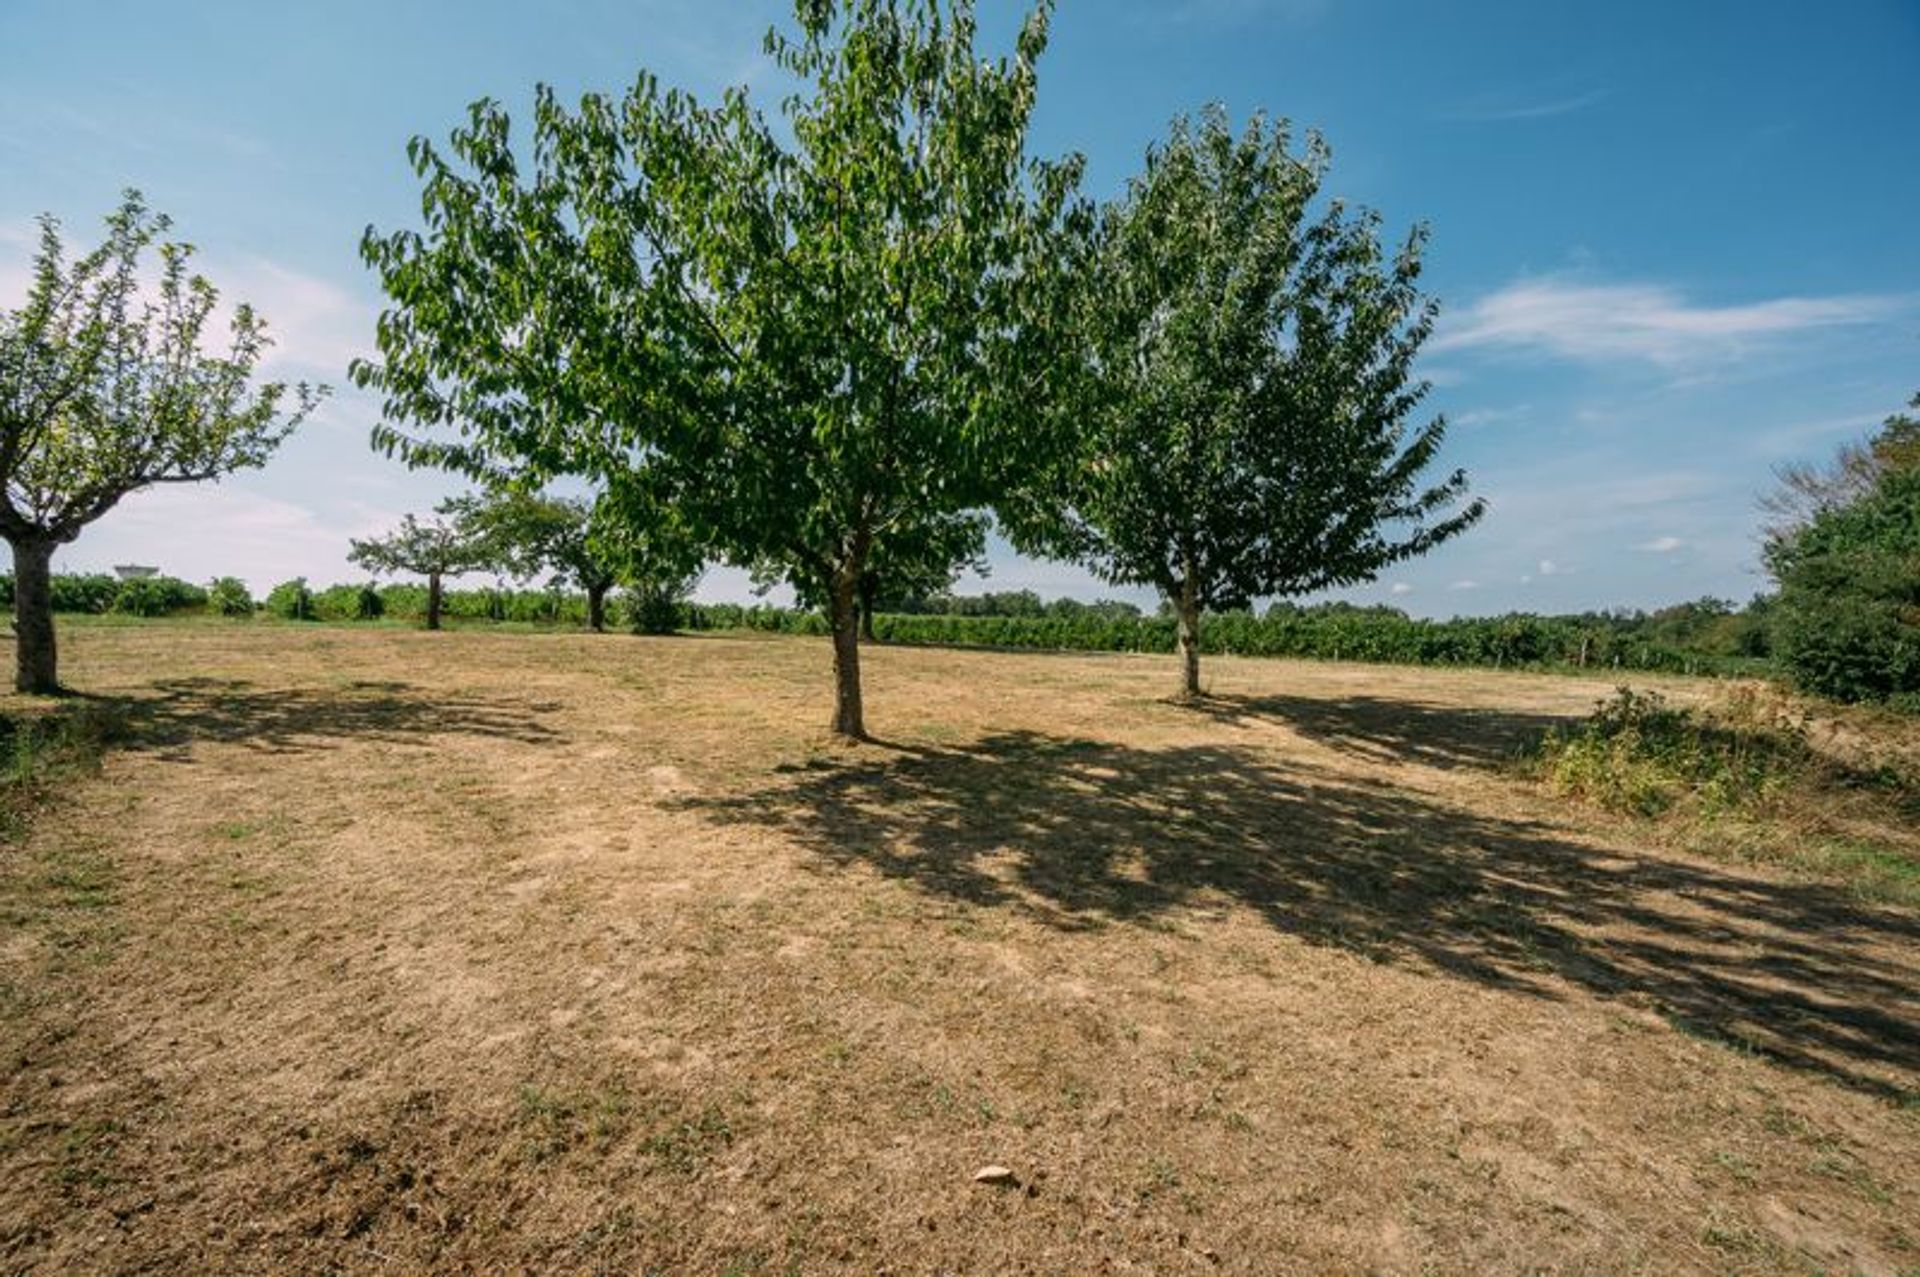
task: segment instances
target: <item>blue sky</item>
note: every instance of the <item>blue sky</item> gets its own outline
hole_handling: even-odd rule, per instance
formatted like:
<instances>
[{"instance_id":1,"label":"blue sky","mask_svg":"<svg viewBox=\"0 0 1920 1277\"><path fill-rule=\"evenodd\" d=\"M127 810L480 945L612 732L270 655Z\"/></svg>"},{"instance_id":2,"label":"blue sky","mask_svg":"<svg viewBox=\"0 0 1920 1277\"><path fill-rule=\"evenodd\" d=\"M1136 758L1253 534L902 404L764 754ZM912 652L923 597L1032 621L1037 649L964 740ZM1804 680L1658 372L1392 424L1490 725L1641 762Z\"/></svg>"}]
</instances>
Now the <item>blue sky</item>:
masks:
<instances>
[{"instance_id":1,"label":"blue sky","mask_svg":"<svg viewBox=\"0 0 1920 1277\"><path fill-rule=\"evenodd\" d=\"M1433 228L1427 280L1446 310L1422 366L1454 427L1448 459L1468 467L1493 513L1467 537L1346 596L1433 615L1659 604L1709 593L1744 598L1757 590L1753 499L1780 460L1819 456L1872 426L1920 386L1920 107L1920 7L1911 0L1546 3L1500 0L1062 0L1043 77L1036 151L1086 153L1092 194L1117 191L1171 116L1217 98L1239 117L1259 108L1321 130L1333 146L1332 191L1380 210L1395 231L1422 219ZM730 0L394 0L300 5L6 0L0 13L0 305L18 304L33 214L51 210L84 239L129 184L172 215L216 283L264 311L282 338L273 373L332 381L339 393L264 472L130 498L57 560L75 571L135 560L196 580L231 571L262 587L289 576L346 580L345 544L458 487L444 476L406 472L366 446L378 406L345 385L345 361L367 347L380 300L356 254L362 227L406 224L418 211L403 145L416 132L442 137L481 94L524 109L534 84L619 90L642 66L702 94L770 79L759 37L789 6ZM1066 565L1021 561L997 546L989 587L1129 597ZM740 574L712 572L702 593L745 598ZM991 28L1006 31L1020 6L983 0Z\"/></svg>"}]
</instances>

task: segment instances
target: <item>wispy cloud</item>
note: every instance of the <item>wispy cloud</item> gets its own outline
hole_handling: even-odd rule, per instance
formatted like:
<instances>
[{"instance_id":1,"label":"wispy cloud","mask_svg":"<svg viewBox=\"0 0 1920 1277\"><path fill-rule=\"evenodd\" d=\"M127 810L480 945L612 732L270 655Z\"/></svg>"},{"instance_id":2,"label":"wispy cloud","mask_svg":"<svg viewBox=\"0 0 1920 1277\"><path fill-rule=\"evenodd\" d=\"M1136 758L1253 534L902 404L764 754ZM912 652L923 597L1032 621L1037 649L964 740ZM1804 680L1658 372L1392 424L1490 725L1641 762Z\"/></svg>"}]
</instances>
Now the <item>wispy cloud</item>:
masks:
<instances>
[{"instance_id":1,"label":"wispy cloud","mask_svg":"<svg viewBox=\"0 0 1920 1277\"><path fill-rule=\"evenodd\" d=\"M1395 582L1390 587L1390 593L1395 596L1404 596L1412 593L1414 587L1406 582Z\"/></svg>"},{"instance_id":2,"label":"wispy cloud","mask_svg":"<svg viewBox=\"0 0 1920 1277\"><path fill-rule=\"evenodd\" d=\"M1669 535L1663 535L1638 544L1634 547L1639 551L1658 554L1670 554L1684 547L1687 543L1680 537Z\"/></svg>"},{"instance_id":3,"label":"wispy cloud","mask_svg":"<svg viewBox=\"0 0 1920 1277\"><path fill-rule=\"evenodd\" d=\"M207 276L220 291L221 305L206 336L213 347L223 342L233 307L244 301L266 320L273 345L262 362L265 371L282 376L293 370L340 383L350 360L372 351L377 307L361 295L337 283L261 256L246 255L222 258L194 257L192 269ZM31 258L39 243L37 228L25 221L0 224L0 308L19 305L32 279ZM94 227L63 227L70 254L93 246L99 236Z\"/></svg>"},{"instance_id":4,"label":"wispy cloud","mask_svg":"<svg viewBox=\"0 0 1920 1277\"><path fill-rule=\"evenodd\" d=\"M1596 105L1611 95L1611 88L1601 87L1578 93L1523 101L1510 101L1503 103L1484 102L1460 108L1450 113L1450 118L1458 121L1478 123L1492 123L1543 119L1571 114Z\"/></svg>"},{"instance_id":5,"label":"wispy cloud","mask_svg":"<svg viewBox=\"0 0 1920 1277\"><path fill-rule=\"evenodd\" d=\"M1693 303L1671 286L1640 283L1589 283L1562 275L1525 278L1484 297L1446 321L1429 347L1435 352L1492 347L1536 352L1582 361L1638 360L1672 368L1741 356L1782 337L1814 330L1872 323L1896 315L1914 304L1909 297L1861 294L1785 298L1723 306Z\"/></svg>"}]
</instances>

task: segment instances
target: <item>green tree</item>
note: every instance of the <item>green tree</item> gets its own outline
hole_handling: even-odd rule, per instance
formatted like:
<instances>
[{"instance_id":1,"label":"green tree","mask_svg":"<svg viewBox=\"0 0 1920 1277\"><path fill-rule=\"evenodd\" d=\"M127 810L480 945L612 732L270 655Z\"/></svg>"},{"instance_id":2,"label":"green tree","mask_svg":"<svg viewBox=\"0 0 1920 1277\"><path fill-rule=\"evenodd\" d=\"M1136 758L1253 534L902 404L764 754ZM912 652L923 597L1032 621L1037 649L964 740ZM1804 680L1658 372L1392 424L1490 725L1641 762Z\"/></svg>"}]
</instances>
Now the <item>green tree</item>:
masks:
<instances>
[{"instance_id":1,"label":"green tree","mask_svg":"<svg viewBox=\"0 0 1920 1277\"><path fill-rule=\"evenodd\" d=\"M1476 522L1484 506L1465 499L1466 477L1458 470L1429 487L1420 478L1440 450L1445 421L1409 424L1428 387L1410 374L1436 312L1416 287L1425 232L1415 230L1390 258L1381 248L1377 216L1316 204L1327 163L1317 137L1296 158L1286 127L1255 118L1238 137L1217 107L1193 123L1179 120L1121 199L1104 210L1081 301L1088 379L1083 446L1051 484L1026 495L1009 520L1017 543L1085 562L1110 583L1156 586L1177 618L1184 696L1199 695L1200 615L1245 607L1253 600L1363 582L1388 565L1420 554Z\"/></svg>"},{"instance_id":2,"label":"green tree","mask_svg":"<svg viewBox=\"0 0 1920 1277\"><path fill-rule=\"evenodd\" d=\"M503 558L498 539L490 533L481 516L483 501L473 497L451 498L436 507L435 516L422 520L408 513L397 528L383 538L350 541L349 561L378 574L403 572L427 578L426 629L440 629L444 594L443 577L503 566Z\"/></svg>"},{"instance_id":3,"label":"green tree","mask_svg":"<svg viewBox=\"0 0 1920 1277\"><path fill-rule=\"evenodd\" d=\"M1769 528L1764 559L1780 590L1770 612L1774 653L1798 687L1844 701L1920 697L1920 422L1897 414L1867 443L1847 446L1830 469L1801 471L1836 479L1804 508L1798 524ZM1856 467L1864 456L1870 478L1863 482Z\"/></svg>"},{"instance_id":4,"label":"green tree","mask_svg":"<svg viewBox=\"0 0 1920 1277\"><path fill-rule=\"evenodd\" d=\"M587 598L587 623L594 632L604 631L606 597L618 582L615 567L596 552L592 537L593 505L583 500L513 492L507 492L487 499L476 509L475 528L494 545L498 563L512 575L525 579L550 571L557 585L581 589Z\"/></svg>"},{"instance_id":5,"label":"green tree","mask_svg":"<svg viewBox=\"0 0 1920 1277\"><path fill-rule=\"evenodd\" d=\"M16 688L49 695L60 690L51 593L51 555L130 493L152 485L202 481L263 463L325 393L325 388L253 380L269 341L264 321L243 303L234 309L223 348L209 347L218 291L204 277L190 272L191 246L163 239L172 226L131 190L107 221L107 236L99 248L69 260L55 218L44 216L24 303L0 316L0 530L12 547L15 569ZM150 249L158 258L157 287L142 288L142 264Z\"/></svg>"},{"instance_id":6,"label":"green tree","mask_svg":"<svg viewBox=\"0 0 1920 1277\"><path fill-rule=\"evenodd\" d=\"M1872 496L1886 473L1920 467L1920 419L1901 412L1886 417L1881 428L1868 439L1845 442L1826 465L1796 461L1776 468L1776 488L1760 497L1759 505L1766 519L1762 534L1769 547L1788 541L1821 515ZM1920 409L1920 393L1909 402L1911 408Z\"/></svg>"},{"instance_id":7,"label":"green tree","mask_svg":"<svg viewBox=\"0 0 1920 1277\"><path fill-rule=\"evenodd\" d=\"M801 592L824 599L833 629L836 731L864 735L856 599L876 548L913 528L984 507L1051 449L1055 377L1069 333L1057 295L1076 224L1078 164L1031 161L1025 145L1051 4L1026 17L1009 57L982 56L972 0L796 0L797 32L768 34L768 52L798 85L771 124L738 88L710 107L643 74L621 101L591 94L570 112L544 87L537 92L530 163L513 149L506 112L481 101L445 154L421 138L409 150L424 187L426 230L367 235L362 249L393 302L379 324L380 361L356 365L357 381L382 392L390 420L375 442L409 461L527 481L570 472L608 486L636 476L702 543L738 565L771 565Z\"/></svg>"}]
</instances>

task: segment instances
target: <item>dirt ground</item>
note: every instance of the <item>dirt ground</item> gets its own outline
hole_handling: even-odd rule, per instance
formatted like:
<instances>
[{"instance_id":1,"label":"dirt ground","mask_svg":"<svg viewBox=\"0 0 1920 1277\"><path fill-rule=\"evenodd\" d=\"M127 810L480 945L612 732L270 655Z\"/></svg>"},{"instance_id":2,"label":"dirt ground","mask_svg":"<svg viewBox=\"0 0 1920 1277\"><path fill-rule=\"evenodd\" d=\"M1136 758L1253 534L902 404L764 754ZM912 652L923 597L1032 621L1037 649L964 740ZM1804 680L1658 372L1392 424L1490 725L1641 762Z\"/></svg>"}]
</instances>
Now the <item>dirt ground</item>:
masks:
<instances>
[{"instance_id":1,"label":"dirt ground","mask_svg":"<svg viewBox=\"0 0 1920 1277\"><path fill-rule=\"evenodd\" d=\"M1213 659L1208 710L1168 704L1171 659L870 649L870 747L829 742L826 645L776 637L643 638L186 623L70 628L63 674L90 693L130 700L133 737L0 851L0 1270L28 1272L1191 1273L1920 1273L1920 917L1859 904L1841 887L1654 850L1627 825L1558 802L1502 766L1515 747L1609 691L1601 680ZM1016 1182L975 1184L990 1163Z\"/></svg>"}]
</instances>

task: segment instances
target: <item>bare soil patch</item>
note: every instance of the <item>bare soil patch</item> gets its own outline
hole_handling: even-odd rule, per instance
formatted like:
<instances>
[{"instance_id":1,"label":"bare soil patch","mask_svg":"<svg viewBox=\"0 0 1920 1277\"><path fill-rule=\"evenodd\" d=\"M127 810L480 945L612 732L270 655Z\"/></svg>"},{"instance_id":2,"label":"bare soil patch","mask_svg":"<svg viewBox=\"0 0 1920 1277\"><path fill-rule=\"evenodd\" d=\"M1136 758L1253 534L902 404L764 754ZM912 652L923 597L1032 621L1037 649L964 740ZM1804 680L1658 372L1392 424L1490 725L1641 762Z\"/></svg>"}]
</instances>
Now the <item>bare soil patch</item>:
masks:
<instances>
[{"instance_id":1,"label":"bare soil patch","mask_svg":"<svg viewBox=\"0 0 1920 1277\"><path fill-rule=\"evenodd\" d=\"M0 1269L28 1272L1511 1272L1914 1273L1920 1256L1920 917L1859 902L1843 885L1641 845L1630 825L1555 800L1502 765L1514 750L1607 692L1600 680L1220 659L1204 711L1166 703L1172 659L870 649L871 746L830 741L825 643L771 638L640 638L261 625L157 624L68 630L68 677L125 711L129 740L0 850Z\"/></svg>"}]
</instances>

